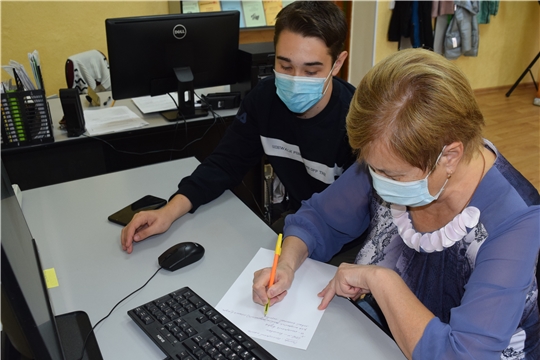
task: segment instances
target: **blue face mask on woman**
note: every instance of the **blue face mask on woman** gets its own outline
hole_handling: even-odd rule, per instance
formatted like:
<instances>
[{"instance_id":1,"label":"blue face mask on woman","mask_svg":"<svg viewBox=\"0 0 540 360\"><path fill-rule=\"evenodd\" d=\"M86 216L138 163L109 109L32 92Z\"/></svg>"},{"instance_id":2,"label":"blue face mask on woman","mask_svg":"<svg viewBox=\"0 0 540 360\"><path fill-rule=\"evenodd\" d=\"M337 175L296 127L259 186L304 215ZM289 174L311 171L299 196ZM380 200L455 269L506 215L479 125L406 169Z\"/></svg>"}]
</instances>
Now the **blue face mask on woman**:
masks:
<instances>
[{"instance_id":1,"label":"blue face mask on woman","mask_svg":"<svg viewBox=\"0 0 540 360\"><path fill-rule=\"evenodd\" d=\"M295 113L304 113L315 105L324 95L328 89L329 83L325 88L324 85L331 75L335 65L335 62L330 72L326 78L306 77L286 75L275 71L275 83L277 90L277 94L279 97L285 104L289 110Z\"/></svg>"},{"instance_id":2,"label":"blue face mask on woman","mask_svg":"<svg viewBox=\"0 0 540 360\"><path fill-rule=\"evenodd\" d=\"M440 195L444 189L449 179L449 176L438 193L433 196L429 193L428 178L433 170L431 170L425 178L420 180L407 182L396 181L385 177L375 173L369 165L368 167L373 180L373 186L381 198L387 202L398 205L413 207L417 207L427 205L436 200ZM443 148L436 161L436 165L441 157L444 150Z\"/></svg>"}]
</instances>

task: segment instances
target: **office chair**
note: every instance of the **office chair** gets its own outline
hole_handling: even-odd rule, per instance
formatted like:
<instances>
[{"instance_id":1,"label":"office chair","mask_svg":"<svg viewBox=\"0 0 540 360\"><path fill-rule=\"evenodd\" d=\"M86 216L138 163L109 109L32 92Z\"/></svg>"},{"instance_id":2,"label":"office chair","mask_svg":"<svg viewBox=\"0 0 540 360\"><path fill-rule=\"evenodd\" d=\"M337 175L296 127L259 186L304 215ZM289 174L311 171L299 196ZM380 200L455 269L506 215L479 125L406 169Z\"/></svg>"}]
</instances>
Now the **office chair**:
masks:
<instances>
[{"instance_id":1,"label":"office chair","mask_svg":"<svg viewBox=\"0 0 540 360\"><path fill-rule=\"evenodd\" d=\"M66 82L68 88L77 88L80 94L87 94L89 85L96 92L111 90L111 86L109 66L106 56L98 50L91 50L73 55L68 58L65 65Z\"/></svg>"}]
</instances>

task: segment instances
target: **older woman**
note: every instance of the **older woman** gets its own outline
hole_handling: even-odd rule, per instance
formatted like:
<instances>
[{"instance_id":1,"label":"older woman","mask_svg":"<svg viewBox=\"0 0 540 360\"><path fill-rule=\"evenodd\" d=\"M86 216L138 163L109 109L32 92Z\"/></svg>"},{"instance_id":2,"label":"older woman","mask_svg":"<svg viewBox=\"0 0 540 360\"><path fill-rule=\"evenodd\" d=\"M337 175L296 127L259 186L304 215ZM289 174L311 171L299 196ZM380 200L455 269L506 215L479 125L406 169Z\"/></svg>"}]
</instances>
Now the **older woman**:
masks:
<instances>
[{"instance_id":1,"label":"older woman","mask_svg":"<svg viewBox=\"0 0 540 360\"><path fill-rule=\"evenodd\" d=\"M452 63L437 54L425 50L411 49L398 52L379 63L365 76L355 94L347 120L348 139L358 155L358 163L347 171L328 189L305 202L300 210L286 219L285 239L274 285L267 289L269 270L263 269L254 274L253 301L264 305L269 298L272 304L283 299L293 280L294 273L307 256L325 262L346 243L368 229L368 239L356 257L356 264L342 264L328 286L318 295L322 297L320 308L324 309L335 295L356 298L369 292L376 300L398 345L408 358L421 359L540 359L540 324L537 300L538 294L535 271L540 245L540 197L537 190L515 170L490 142L482 138L483 119L470 86L462 72Z\"/></svg>"}]
</instances>

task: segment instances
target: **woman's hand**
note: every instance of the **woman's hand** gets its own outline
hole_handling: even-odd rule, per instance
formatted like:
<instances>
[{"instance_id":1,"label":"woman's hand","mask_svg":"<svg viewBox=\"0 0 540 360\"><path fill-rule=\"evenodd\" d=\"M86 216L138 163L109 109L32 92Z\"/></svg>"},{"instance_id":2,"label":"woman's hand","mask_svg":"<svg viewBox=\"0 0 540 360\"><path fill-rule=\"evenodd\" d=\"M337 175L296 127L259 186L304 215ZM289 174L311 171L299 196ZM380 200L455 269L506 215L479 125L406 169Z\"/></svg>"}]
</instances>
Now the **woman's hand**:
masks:
<instances>
[{"instance_id":1,"label":"woman's hand","mask_svg":"<svg viewBox=\"0 0 540 360\"><path fill-rule=\"evenodd\" d=\"M357 265L342 263L338 269L334 277L329 283L319 294L322 299L319 309L325 309L335 295L347 297L355 299L363 294L372 293L384 315L394 339L407 358L412 358L412 354L427 325L435 315L424 306L412 292L400 276L394 271L384 267L373 265Z\"/></svg>"},{"instance_id":2,"label":"woman's hand","mask_svg":"<svg viewBox=\"0 0 540 360\"><path fill-rule=\"evenodd\" d=\"M308 250L306 245L300 238L293 236L287 236L283 241L282 251L277 265L274 284L268 287L271 272L271 268L266 268L259 270L254 273L252 292L252 297L254 302L265 306L270 298L270 306L280 301L287 295L287 290L291 287L294 277L295 272L308 256Z\"/></svg>"},{"instance_id":3,"label":"woman's hand","mask_svg":"<svg viewBox=\"0 0 540 360\"><path fill-rule=\"evenodd\" d=\"M271 306L280 301L286 296L288 290L291 286L294 276L294 270L288 266L282 264L278 264L276 271L274 284L268 288L269 281L271 272L271 268L266 268L259 270L254 273L252 298L254 302L265 306L267 302L270 298L270 306Z\"/></svg>"},{"instance_id":4,"label":"woman's hand","mask_svg":"<svg viewBox=\"0 0 540 360\"><path fill-rule=\"evenodd\" d=\"M326 309L329 303L335 295L356 299L362 295L370 292L368 281L370 274L378 267L373 265L359 265L342 263L339 267L333 279L329 283L318 295L322 300L318 308L321 310Z\"/></svg>"}]
</instances>

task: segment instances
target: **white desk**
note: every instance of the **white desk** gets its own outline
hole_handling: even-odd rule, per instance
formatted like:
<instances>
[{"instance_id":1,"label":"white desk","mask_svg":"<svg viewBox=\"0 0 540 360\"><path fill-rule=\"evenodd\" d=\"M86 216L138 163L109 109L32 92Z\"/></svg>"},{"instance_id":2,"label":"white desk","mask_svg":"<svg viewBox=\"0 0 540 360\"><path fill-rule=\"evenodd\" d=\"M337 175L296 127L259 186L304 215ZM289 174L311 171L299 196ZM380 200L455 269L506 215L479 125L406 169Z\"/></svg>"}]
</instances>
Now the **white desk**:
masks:
<instances>
[{"instance_id":1,"label":"white desk","mask_svg":"<svg viewBox=\"0 0 540 360\"><path fill-rule=\"evenodd\" d=\"M80 309L87 312L93 325L106 315L119 300L142 285L158 268L157 257L173 244L184 241L196 241L207 249L201 261L174 272L161 271L147 286L120 305L95 331L104 359L163 359L164 355L127 315L128 310L184 286L189 286L214 307L260 248L274 249L276 235L269 228L229 191L211 204L201 207L194 216L189 214L174 223L168 232L137 244L131 256L122 251L120 244L120 226L107 221L107 216L146 194L167 198L175 191L178 180L192 171L198 163L195 159L189 158L35 189L23 192L23 211L38 245L44 268L55 268L60 286L49 290L56 315ZM307 350L300 350L264 341L258 342L278 359L399 359L404 358L397 345L355 307L343 298L335 298L328 307Z\"/></svg>"}]
</instances>

